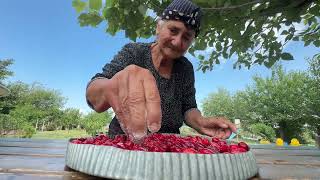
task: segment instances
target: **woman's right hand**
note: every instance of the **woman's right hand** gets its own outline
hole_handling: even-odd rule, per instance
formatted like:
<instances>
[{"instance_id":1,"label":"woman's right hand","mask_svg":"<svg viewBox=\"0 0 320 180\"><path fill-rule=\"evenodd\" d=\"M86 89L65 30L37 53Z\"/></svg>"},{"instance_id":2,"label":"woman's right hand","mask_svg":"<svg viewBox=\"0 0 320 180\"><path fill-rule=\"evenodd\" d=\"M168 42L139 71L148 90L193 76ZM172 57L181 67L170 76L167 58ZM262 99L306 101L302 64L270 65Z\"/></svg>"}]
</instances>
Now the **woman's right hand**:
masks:
<instances>
[{"instance_id":1,"label":"woman's right hand","mask_svg":"<svg viewBox=\"0 0 320 180\"><path fill-rule=\"evenodd\" d=\"M100 102L101 107L111 106L115 113L123 131L128 135L137 140L139 140L147 134L147 130L153 132L157 132L161 126L161 102L159 92L154 78L151 72L148 70L135 65L128 65L126 68L114 75L112 79L98 80L107 88L101 88L103 102ZM101 108L97 107L96 111L100 111Z\"/></svg>"}]
</instances>

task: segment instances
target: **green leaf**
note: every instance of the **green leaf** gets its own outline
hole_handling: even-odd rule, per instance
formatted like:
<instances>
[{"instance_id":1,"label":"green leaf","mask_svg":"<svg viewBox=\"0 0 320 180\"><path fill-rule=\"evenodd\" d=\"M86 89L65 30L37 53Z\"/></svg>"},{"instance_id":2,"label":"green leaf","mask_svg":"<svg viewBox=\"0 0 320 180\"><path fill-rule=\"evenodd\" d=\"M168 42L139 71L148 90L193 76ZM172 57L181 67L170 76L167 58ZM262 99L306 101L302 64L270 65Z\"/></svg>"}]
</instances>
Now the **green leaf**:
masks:
<instances>
[{"instance_id":1,"label":"green leaf","mask_svg":"<svg viewBox=\"0 0 320 180\"><path fill-rule=\"evenodd\" d=\"M80 13L86 8L87 4L87 3L80 0L73 0L72 3L73 8L75 8L76 12L79 13Z\"/></svg>"},{"instance_id":2,"label":"green leaf","mask_svg":"<svg viewBox=\"0 0 320 180\"><path fill-rule=\"evenodd\" d=\"M118 30L118 27L114 25L116 24L108 22L108 26L106 30L106 32L110 33L110 35L114 36Z\"/></svg>"},{"instance_id":3,"label":"green leaf","mask_svg":"<svg viewBox=\"0 0 320 180\"><path fill-rule=\"evenodd\" d=\"M293 60L294 59L292 55L289 53L282 53L281 55L281 59L284 60Z\"/></svg>"},{"instance_id":4,"label":"green leaf","mask_svg":"<svg viewBox=\"0 0 320 180\"><path fill-rule=\"evenodd\" d=\"M320 47L320 40L317 40L312 43L317 47Z\"/></svg>"},{"instance_id":5,"label":"green leaf","mask_svg":"<svg viewBox=\"0 0 320 180\"><path fill-rule=\"evenodd\" d=\"M221 51L222 50L222 46L220 42L217 42L216 45L216 49L217 51Z\"/></svg>"},{"instance_id":6,"label":"green leaf","mask_svg":"<svg viewBox=\"0 0 320 180\"><path fill-rule=\"evenodd\" d=\"M203 55L199 55L198 58L203 61L205 58Z\"/></svg>"},{"instance_id":7,"label":"green leaf","mask_svg":"<svg viewBox=\"0 0 320 180\"><path fill-rule=\"evenodd\" d=\"M141 4L138 8L139 12L143 15L145 15L146 11L147 11L147 7L146 6L142 4L142 6Z\"/></svg>"},{"instance_id":8,"label":"green leaf","mask_svg":"<svg viewBox=\"0 0 320 180\"><path fill-rule=\"evenodd\" d=\"M306 46L311 45L309 44L313 41L312 40L308 40L310 39L306 40L304 46Z\"/></svg>"},{"instance_id":9,"label":"green leaf","mask_svg":"<svg viewBox=\"0 0 320 180\"><path fill-rule=\"evenodd\" d=\"M285 39L285 41L288 41L292 39L294 35L293 34L289 34Z\"/></svg>"},{"instance_id":10,"label":"green leaf","mask_svg":"<svg viewBox=\"0 0 320 180\"><path fill-rule=\"evenodd\" d=\"M89 0L89 8L95 10L99 11L101 9L102 5L102 0Z\"/></svg>"},{"instance_id":11,"label":"green leaf","mask_svg":"<svg viewBox=\"0 0 320 180\"><path fill-rule=\"evenodd\" d=\"M90 26L95 27L102 22L103 19L102 18L99 14L95 13L82 13L78 18L80 26Z\"/></svg>"},{"instance_id":12,"label":"green leaf","mask_svg":"<svg viewBox=\"0 0 320 180\"><path fill-rule=\"evenodd\" d=\"M289 31L285 30L283 31L282 31L281 35L287 35L289 33L287 32Z\"/></svg>"},{"instance_id":13,"label":"green leaf","mask_svg":"<svg viewBox=\"0 0 320 180\"><path fill-rule=\"evenodd\" d=\"M114 0L106 0L106 7L109 8L113 6L114 2Z\"/></svg>"},{"instance_id":14,"label":"green leaf","mask_svg":"<svg viewBox=\"0 0 320 180\"><path fill-rule=\"evenodd\" d=\"M299 37L297 36L296 36L291 39L294 41L299 41Z\"/></svg>"}]
</instances>

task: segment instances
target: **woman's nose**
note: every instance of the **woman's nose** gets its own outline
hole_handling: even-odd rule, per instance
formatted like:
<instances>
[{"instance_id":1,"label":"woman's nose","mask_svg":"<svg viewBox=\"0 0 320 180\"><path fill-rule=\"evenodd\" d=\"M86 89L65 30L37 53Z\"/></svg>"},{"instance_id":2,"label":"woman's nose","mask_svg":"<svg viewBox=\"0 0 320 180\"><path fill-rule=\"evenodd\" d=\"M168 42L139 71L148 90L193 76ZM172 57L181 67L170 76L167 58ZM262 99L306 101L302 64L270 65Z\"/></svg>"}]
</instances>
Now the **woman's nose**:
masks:
<instances>
[{"instance_id":1,"label":"woman's nose","mask_svg":"<svg viewBox=\"0 0 320 180\"><path fill-rule=\"evenodd\" d=\"M175 36L172 41L172 45L174 45L176 47L181 49L183 47L183 43L181 37L182 36Z\"/></svg>"}]
</instances>

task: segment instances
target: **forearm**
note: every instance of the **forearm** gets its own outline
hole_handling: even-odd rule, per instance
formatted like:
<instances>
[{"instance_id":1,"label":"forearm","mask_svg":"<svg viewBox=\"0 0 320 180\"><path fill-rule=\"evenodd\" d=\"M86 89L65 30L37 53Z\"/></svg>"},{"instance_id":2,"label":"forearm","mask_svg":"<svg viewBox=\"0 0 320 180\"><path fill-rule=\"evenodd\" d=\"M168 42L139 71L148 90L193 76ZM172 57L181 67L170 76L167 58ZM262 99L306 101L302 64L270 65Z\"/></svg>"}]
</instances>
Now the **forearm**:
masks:
<instances>
[{"instance_id":1,"label":"forearm","mask_svg":"<svg viewBox=\"0 0 320 180\"><path fill-rule=\"evenodd\" d=\"M109 102L108 101L108 92L112 91L111 90L111 80L106 78L102 78L104 79L97 79L92 81L88 86L86 92L86 98L88 102L96 112L103 112L110 108L111 107Z\"/></svg>"},{"instance_id":2,"label":"forearm","mask_svg":"<svg viewBox=\"0 0 320 180\"><path fill-rule=\"evenodd\" d=\"M189 126L198 131L201 125L200 126L200 121L203 116L201 114L200 110L197 109L197 108L193 108L189 110L185 113L185 123Z\"/></svg>"}]
</instances>

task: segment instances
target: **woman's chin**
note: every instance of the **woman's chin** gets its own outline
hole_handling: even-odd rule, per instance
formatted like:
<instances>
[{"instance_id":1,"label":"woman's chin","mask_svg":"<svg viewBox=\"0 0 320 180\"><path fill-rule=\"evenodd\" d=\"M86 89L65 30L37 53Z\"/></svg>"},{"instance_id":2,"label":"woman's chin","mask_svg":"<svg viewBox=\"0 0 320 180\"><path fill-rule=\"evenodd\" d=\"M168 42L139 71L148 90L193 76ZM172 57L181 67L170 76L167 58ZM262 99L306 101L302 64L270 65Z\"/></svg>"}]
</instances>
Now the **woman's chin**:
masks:
<instances>
[{"instance_id":1,"label":"woman's chin","mask_svg":"<svg viewBox=\"0 0 320 180\"><path fill-rule=\"evenodd\" d=\"M171 52L166 52L164 53L164 57L167 59L176 59L182 56L182 54L170 51Z\"/></svg>"}]
</instances>

